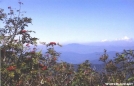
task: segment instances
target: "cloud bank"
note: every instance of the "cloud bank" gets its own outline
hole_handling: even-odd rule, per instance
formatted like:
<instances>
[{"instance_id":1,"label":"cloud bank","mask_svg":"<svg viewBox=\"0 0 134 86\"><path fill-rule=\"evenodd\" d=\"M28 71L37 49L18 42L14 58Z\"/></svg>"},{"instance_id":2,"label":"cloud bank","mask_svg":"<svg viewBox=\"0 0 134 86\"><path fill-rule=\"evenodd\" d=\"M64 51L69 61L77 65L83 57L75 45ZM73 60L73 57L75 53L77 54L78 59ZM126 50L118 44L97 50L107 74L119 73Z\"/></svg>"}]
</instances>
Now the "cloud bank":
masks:
<instances>
[{"instance_id":1,"label":"cloud bank","mask_svg":"<svg viewBox=\"0 0 134 86\"><path fill-rule=\"evenodd\" d=\"M117 38L113 40L104 39L100 41L102 42L115 41L131 41L133 39L128 37L129 36L125 36L122 38Z\"/></svg>"}]
</instances>

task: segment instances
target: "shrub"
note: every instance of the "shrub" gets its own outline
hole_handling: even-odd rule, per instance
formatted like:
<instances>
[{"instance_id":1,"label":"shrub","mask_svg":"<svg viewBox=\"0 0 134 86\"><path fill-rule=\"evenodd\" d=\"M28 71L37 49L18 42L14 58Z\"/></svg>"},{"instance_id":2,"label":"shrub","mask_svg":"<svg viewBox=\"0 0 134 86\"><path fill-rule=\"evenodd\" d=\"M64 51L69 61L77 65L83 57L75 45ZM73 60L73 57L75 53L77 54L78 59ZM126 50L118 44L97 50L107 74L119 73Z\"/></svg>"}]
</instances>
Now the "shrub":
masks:
<instances>
[{"instance_id":1,"label":"shrub","mask_svg":"<svg viewBox=\"0 0 134 86\"><path fill-rule=\"evenodd\" d=\"M116 83L133 82L134 80L134 51L132 50L124 50L122 54L117 53L115 58L112 60L108 60L108 56L105 50L103 55L100 57L100 61L103 61L105 65L104 70L105 71L99 72L98 72L94 69L91 66L90 62L87 60L81 64L79 64L78 69L74 70L75 69L72 64L66 63L67 62L62 62L58 63L57 60L60 55L60 53L55 51L54 46L63 46L58 43L52 42L48 43L42 42L41 44L47 46L47 51L43 57L41 50L37 52L37 42L38 38L32 37L30 36L30 32L35 32L33 31L27 30L24 28L28 27L28 24L33 22L31 18L21 16L21 9L17 10L18 15L16 17L15 12L12 8L13 7L8 7L8 8L10 12L6 14L5 12L4 14L4 9L0 9L0 20L5 24L5 28L1 29L0 32L1 51L1 85L4 86L101 86L105 84L103 83ZM23 3L19 1L20 7L21 7ZM31 50L31 45L35 47ZM15 38L18 37L18 39Z\"/></svg>"}]
</instances>

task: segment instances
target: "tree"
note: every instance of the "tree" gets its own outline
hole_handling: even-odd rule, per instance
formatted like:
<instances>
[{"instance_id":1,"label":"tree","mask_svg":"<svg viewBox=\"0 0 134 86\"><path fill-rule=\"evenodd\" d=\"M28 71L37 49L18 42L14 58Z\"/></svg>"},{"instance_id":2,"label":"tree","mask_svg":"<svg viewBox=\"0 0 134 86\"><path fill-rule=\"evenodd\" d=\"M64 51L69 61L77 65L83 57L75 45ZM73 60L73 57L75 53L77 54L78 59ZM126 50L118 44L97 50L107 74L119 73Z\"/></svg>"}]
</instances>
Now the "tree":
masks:
<instances>
[{"instance_id":1,"label":"tree","mask_svg":"<svg viewBox=\"0 0 134 86\"><path fill-rule=\"evenodd\" d=\"M0 31L0 40L2 45L1 48L1 61L2 59L1 66L2 79L1 82L2 86L7 86L7 85L11 86L15 86L38 85L43 85L47 86L54 85L54 84L59 86L60 85L64 85L62 84L67 83L67 80L70 80L72 73L73 75L73 69L70 67L72 66L65 63L57 63L56 61L60 53L59 53L54 50L54 46L57 45L61 46L59 43L51 42L47 44L43 43L41 44L45 44L48 48L45 56L42 55L40 50L40 52L37 52L36 50L37 42L36 42L38 39L39 38L31 37L29 33L35 31L29 31L25 29L29 25L27 24L32 23L32 19L30 18L21 16L22 12L21 11L22 2L19 2L20 8L19 10L16 10L18 14L16 17L15 12L12 8L13 7L8 7L8 8L10 12L6 14L5 12L4 14L4 9L0 9L0 20L5 24L5 28ZM34 45L34 47L31 52L30 50L29 52L30 47L30 45ZM18 39L15 38L18 37ZM60 80L61 82L58 81Z\"/></svg>"},{"instance_id":2,"label":"tree","mask_svg":"<svg viewBox=\"0 0 134 86\"><path fill-rule=\"evenodd\" d=\"M104 53L105 54L100 57L100 61L103 61L105 64L104 70L103 72L102 81L105 81L111 83L117 83L115 82L120 83L129 83L127 82L131 83L134 82L134 50L125 50L121 53L116 53L116 57L112 60L108 60L108 56L105 51Z\"/></svg>"},{"instance_id":3,"label":"tree","mask_svg":"<svg viewBox=\"0 0 134 86\"><path fill-rule=\"evenodd\" d=\"M0 20L5 24L5 28L1 29L0 32L0 40L2 45L1 48L1 64L2 78L1 83L2 81L2 86L4 86L11 85L9 86L19 85L23 78L26 78L24 82L20 84L26 85L23 83L28 81L28 78L25 77L38 77L33 75L35 75L35 74L40 76L41 77L40 75L41 72L46 70L53 64L54 64L57 59L57 57L58 53L54 51L54 48L49 48L48 51L48 55L52 56L51 57L45 58L42 57L41 50L40 52L36 52L37 48L36 50L37 42L36 42L38 39L39 38L31 37L29 33L35 31L29 31L24 28L28 27L28 24L32 23L32 19L27 17L24 17L22 16L21 7L23 4L22 2L19 2L20 8L17 10L13 10L12 7L8 7L8 8L10 12L6 14L5 12L4 14L4 9L0 9ZM52 46L52 47L57 44L53 42L50 43L46 45L48 46ZM28 50L30 47L30 45L34 45L34 47L32 51L28 52ZM17 11L18 15L16 17L15 11ZM44 60L49 60L48 63L46 63L47 61ZM18 39L15 38L19 37L18 38ZM26 45L26 46L23 45L27 44ZM44 64L45 62L46 64ZM37 74L38 72L39 74Z\"/></svg>"},{"instance_id":4,"label":"tree","mask_svg":"<svg viewBox=\"0 0 134 86\"><path fill-rule=\"evenodd\" d=\"M41 51L37 52L37 42L38 38L30 36L30 32L35 32L30 30L26 30L26 27L28 27L28 24L32 23L32 19L27 17L21 16L23 15L21 14L26 12L21 12L21 6L24 4L21 2L19 2L20 8L17 10L13 10L12 7L8 7L9 11L9 13L4 13L4 9L0 9L0 21L2 21L5 26L4 28L1 28L0 33L0 39L1 47L0 45L1 57L1 85L4 86L57 86L95 86L99 85L100 86L104 85L104 83L113 83L118 82L116 83L130 82L134 81L134 51L132 50L126 50L121 54L117 53L115 59L113 60L108 60L108 56L105 49L104 53L105 54L100 57L100 61L104 61L105 65L104 71L100 72L100 73L96 71L96 70L92 68L90 62L87 60L78 66L78 68L75 72L73 65L65 62L62 62L58 63L57 60L60 55L60 53L55 51L54 46L56 46L57 45L61 47L60 43L51 42L47 44L45 42L41 42L41 44L45 45L47 47L47 51L44 56ZM17 16L15 13L16 11L18 14ZM33 48L30 47L33 46Z\"/></svg>"}]
</instances>

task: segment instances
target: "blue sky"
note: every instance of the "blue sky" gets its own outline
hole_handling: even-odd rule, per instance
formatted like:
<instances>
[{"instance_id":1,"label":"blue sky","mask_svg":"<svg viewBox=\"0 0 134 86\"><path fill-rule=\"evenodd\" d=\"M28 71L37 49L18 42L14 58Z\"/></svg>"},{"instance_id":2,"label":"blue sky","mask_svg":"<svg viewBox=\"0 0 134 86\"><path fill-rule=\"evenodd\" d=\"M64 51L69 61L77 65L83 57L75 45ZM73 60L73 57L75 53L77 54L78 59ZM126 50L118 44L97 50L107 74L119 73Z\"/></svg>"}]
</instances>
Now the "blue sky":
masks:
<instances>
[{"instance_id":1,"label":"blue sky","mask_svg":"<svg viewBox=\"0 0 134 86\"><path fill-rule=\"evenodd\" d=\"M134 38L134 0L20 0L25 4L23 5L22 6L22 11L27 11L27 13L23 15L29 17L33 18L33 25L29 24L28 30L32 30L36 31L36 34L32 34L32 36L38 37L41 41L49 42L53 41L63 43L81 43L94 42L104 40L108 40L123 39L123 37L128 38ZM19 8L18 0L0 0L0 8L6 9L5 10L5 12L9 12L8 11L7 7L10 6L13 8ZM2 23L0 23L0 28L2 25Z\"/></svg>"}]
</instances>

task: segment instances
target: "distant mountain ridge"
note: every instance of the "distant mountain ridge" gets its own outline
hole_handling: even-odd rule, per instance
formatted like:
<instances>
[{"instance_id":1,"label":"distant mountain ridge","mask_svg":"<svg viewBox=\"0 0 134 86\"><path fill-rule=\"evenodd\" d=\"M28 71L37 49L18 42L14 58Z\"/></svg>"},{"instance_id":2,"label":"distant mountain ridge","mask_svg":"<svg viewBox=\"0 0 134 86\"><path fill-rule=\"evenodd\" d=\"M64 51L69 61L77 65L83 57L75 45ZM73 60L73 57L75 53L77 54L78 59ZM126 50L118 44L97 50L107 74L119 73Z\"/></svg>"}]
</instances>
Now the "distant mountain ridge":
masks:
<instances>
[{"instance_id":1,"label":"distant mountain ridge","mask_svg":"<svg viewBox=\"0 0 134 86\"><path fill-rule=\"evenodd\" d=\"M99 64L103 63L100 61L99 62L99 57L100 59L101 55L103 55L103 52L94 53L82 54L69 52L65 52L60 54L62 55L59 57L59 60L62 60L68 62L68 63L79 64L85 61L86 60L90 60L88 61L94 64L98 63ZM115 57L115 53L117 52L113 51L110 51L112 52L107 52L107 53L109 57L109 59L113 59L111 58Z\"/></svg>"},{"instance_id":2,"label":"distant mountain ridge","mask_svg":"<svg viewBox=\"0 0 134 86\"><path fill-rule=\"evenodd\" d=\"M84 62L85 60L89 60L89 61L94 64L98 63L96 64L100 64L103 62L98 61L100 57L103 53L104 49L106 49L110 59L113 59L111 58L115 57L116 52L121 52L125 49L126 50L134 50L134 41L124 41L120 40L122 41L105 42L98 42L86 44L73 43L65 45L62 46L64 47L55 46L55 49L56 51L61 53L61 55L58 60L61 61L59 60L65 61L69 63L78 64ZM39 45L38 48L41 49L42 49L43 53L44 55L46 51L46 47L42 45Z\"/></svg>"}]
</instances>

